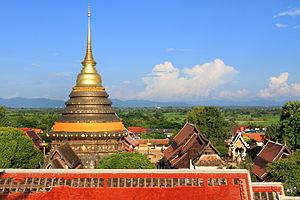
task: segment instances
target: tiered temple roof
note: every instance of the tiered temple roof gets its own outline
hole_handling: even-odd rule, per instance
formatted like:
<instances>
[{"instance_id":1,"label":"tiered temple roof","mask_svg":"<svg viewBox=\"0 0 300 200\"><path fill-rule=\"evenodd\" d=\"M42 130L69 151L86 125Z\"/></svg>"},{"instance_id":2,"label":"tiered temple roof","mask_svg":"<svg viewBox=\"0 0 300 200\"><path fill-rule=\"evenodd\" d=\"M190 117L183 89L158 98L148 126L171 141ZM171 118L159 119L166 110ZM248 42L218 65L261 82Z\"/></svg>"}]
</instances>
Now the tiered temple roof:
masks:
<instances>
[{"instance_id":1,"label":"tiered temple roof","mask_svg":"<svg viewBox=\"0 0 300 200\"><path fill-rule=\"evenodd\" d=\"M286 147L288 146L275 142L271 141L268 141L258 154L254 160L254 164L252 172L261 180L264 180L266 177L268 173L267 169L267 165L280 159L283 157L286 157L291 154L290 150Z\"/></svg>"},{"instance_id":2,"label":"tiered temple roof","mask_svg":"<svg viewBox=\"0 0 300 200\"><path fill-rule=\"evenodd\" d=\"M95 68L96 63L93 57L91 37L91 24L90 20L91 16L90 6L89 5L88 16L88 31L86 55L82 63L83 67L77 78L76 85L72 90L69 96L71 98L66 102L66 106L61 117L57 120L48 136L51 138L67 139L66 138L76 139L95 138L120 138L127 135L127 131L122 122L116 114L116 110L112 108L112 104L105 89L102 85L102 80L100 75Z\"/></svg>"},{"instance_id":3,"label":"tiered temple roof","mask_svg":"<svg viewBox=\"0 0 300 200\"><path fill-rule=\"evenodd\" d=\"M214 155L212 158L218 157L218 162L216 163L222 162L219 156L218 152L214 147L200 132L194 124L186 123L176 136L171 140L171 144L164 152L164 160L171 166L160 166L163 168L190 168L190 160L195 165L199 163L199 159L203 157L200 156L204 154L210 155ZM211 164L207 163L204 165L208 165L215 166L215 158ZM211 161L213 159L206 159L206 161Z\"/></svg>"}]
</instances>

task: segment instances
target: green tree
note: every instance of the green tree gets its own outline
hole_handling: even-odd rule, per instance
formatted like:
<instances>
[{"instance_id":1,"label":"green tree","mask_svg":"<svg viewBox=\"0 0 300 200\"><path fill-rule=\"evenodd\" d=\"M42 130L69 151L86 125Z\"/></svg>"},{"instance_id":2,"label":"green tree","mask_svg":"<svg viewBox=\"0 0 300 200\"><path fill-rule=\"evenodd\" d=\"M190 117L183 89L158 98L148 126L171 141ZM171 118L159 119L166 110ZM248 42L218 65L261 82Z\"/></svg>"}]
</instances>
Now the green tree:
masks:
<instances>
[{"instance_id":1,"label":"green tree","mask_svg":"<svg viewBox=\"0 0 300 200\"><path fill-rule=\"evenodd\" d=\"M225 140L231 137L232 124L228 121L226 121L224 116L220 109L216 107L208 106L210 107L196 107L191 111L188 113L187 117L188 121L194 123L199 129L207 139L208 139L214 144L217 149L222 151L223 153L224 151L224 140Z\"/></svg>"},{"instance_id":2,"label":"green tree","mask_svg":"<svg viewBox=\"0 0 300 200\"><path fill-rule=\"evenodd\" d=\"M163 133L155 132L156 131L149 133L144 133L141 135L141 139L164 139L168 137Z\"/></svg>"},{"instance_id":3,"label":"green tree","mask_svg":"<svg viewBox=\"0 0 300 200\"><path fill-rule=\"evenodd\" d=\"M0 168L26 168L31 169L36 168L40 168L43 162L43 155L40 151L35 148L33 143L31 139L27 138L22 131L17 130L13 128L5 127L0 127Z\"/></svg>"},{"instance_id":4,"label":"green tree","mask_svg":"<svg viewBox=\"0 0 300 200\"><path fill-rule=\"evenodd\" d=\"M286 140L288 145L293 149L300 149L300 101L295 101L293 102L289 102L287 103L283 106L281 115L280 119L279 132L281 135L280 139L282 140Z\"/></svg>"},{"instance_id":5,"label":"green tree","mask_svg":"<svg viewBox=\"0 0 300 200\"><path fill-rule=\"evenodd\" d=\"M7 126L7 122L6 109L4 107L0 107L0 127L5 126Z\"/></svg>"},{"instance_id":6,"label":"green tree","mask_svg":"<svg viewBox=\"0 0 300 200\"><path fill-rule=\"evenodd\" d=\"M281 112L280 120L278 124L274 124L269 127L267 133L269 137L273 140L283 143L287 142L287 144L292 150L300 149L300 101L292 101L294 102L289 102L284 105Z\"/></svg>"},{"instance_id":7,"label":"green tree","mask_svg":"<svg viewBox=\"0 0 300 200\"><path fill-rule=\"evenodd\" d=\"M151 163L147 157L141 154L137 153L122 152L120 153L114 154L110 156L104 158L99 161L99 166L98 164L97 168L102 169L153 169L155 168L154 164Z\"/></svg>"},{"instance_id":8,"label":"green tree","mask_svg":"<svg viewBox=\"0 0 300 200\"><path fill-rule=\"evenodd\" d=\"M295 154L290 156L286 158L273 163L268 166L269 172L270 177L275 181L282 182L286 185L284 186L285 190L288 195L300 196L300 152L296 152Z\"/></svg>"}]
</instances>

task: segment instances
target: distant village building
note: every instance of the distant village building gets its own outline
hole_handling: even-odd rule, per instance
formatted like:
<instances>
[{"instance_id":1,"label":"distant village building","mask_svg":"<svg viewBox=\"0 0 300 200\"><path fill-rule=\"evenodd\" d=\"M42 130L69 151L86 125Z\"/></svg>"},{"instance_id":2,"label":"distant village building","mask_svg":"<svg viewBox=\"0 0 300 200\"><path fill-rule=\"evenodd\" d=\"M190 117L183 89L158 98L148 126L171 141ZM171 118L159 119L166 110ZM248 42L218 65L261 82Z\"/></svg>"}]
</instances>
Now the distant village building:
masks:
<instances>
[{"instance_id":1,"label":"distant village building","mask_svg":"<svg viewBox=\"0 0 300 200\"><path fill-rule=\"evenodd\" d=\"M281 158L285 158L291 154L290 150L286 147L288 146L275 142L271 141L268 141L263 147L254 160L254 164L252 172L256 175L256 177L260 179L261 181L266 180L268 172L267 169L267 165L276 161L280 160Z\"/></svg>"},{"instance_id":2,"label":"distant village building","mask_svg":"<svg viewBox=\"0 0 300 200\"><path fill-rule=\"evenodd\" d=\"M242 136L242 134L243 133L239 132L230 140L230 142L228 145L229 150L228 151L228 155L231 161L239 163L246 157L246 152L250 147L248 143L246 143Z\"/></svg>"},{"instance_id":3,"label":"distant village building","mask_svg":"<svg viewBox=\"0 0 300 200\"><path fill-rule=\"evenodd\" d=\"M127 137L124 137L123 142L125 146L125 150L129 152L133 152L136 147L138 147L139 144L136 140L129 136L125 136Z\"/></svg>"},{"instance_id":4,"label":"distant village building","mask_svg":"<svg viewBox=\"0 0 300 200\"><path fill-rule=\"evenodd\" d=\"M252 132L250 133L242 133L242 136L245 140L252 141L250 140L254 141L257 146L261 146L261 147L263 146L266 139L266 137L265 133L259 132Z\"/></svg>"},{"instance_id":5,"label":"distant village building","mask_svg":"<svg viewBox=\"0 0 300 200\"><path fill-rule=\"evenodd\" d=\"M45 144L42 139L39 135L40 134L43 132L41 129L24 128L16 128L19 130L23 131L25 135L33 141L34 145L37 149L42 150L45 148Z\"/></svg>"},{"instance_id":6,"label":"distant village building","mask_svg":"<svg viewBox=\"0 0 300 200\"><path fill-rule=\"evenodd\" d=\"M159 168L174 168L172 169L188 168L204 166L218 166L223 164L223 162L214 146L201 134L200 130L198 130L194 124L186 123L176 136L170 141L170 146L163 152L164 156L162 160L161 160L159 164Z\"/></svg>"},{"instance_id":7,"label":"distant village building","mask_svg":"<svg viewBox=\"0 0 300 200\"><path fill-rule=\"evenodd\" d=\"M169 144L169 139L139 139L135 141L138 142L138 146L136 149L137 152L141 154L145 155L149 158L152 163L156 163L160 160L161 160L164 154L163 153L163 152L167 147Z\"/></svg>"},{"instance_id":8,"label":"distant village building","mask_svg":"<svg viewBox=\"0 0 300 200\"><path fill-rule=\"evenodd\" d=\"M138 139L142 137L140 136L144 133L147 133L148 131L148 129L143 127L135 126L133 127L127 127L127 129L132 137L136 139Z\"/></svg>"}]
</instances>

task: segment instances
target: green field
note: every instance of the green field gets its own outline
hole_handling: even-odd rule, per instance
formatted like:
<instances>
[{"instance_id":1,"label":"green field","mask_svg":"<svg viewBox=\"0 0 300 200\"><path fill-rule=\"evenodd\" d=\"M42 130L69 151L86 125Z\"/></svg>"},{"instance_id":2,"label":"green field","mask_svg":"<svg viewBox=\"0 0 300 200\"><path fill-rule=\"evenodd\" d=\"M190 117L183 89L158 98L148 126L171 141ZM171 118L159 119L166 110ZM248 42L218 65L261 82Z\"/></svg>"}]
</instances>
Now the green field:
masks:
<instances>
[{"instance_id":1,"label":"green field","mask_svg":"<svg viewBox=\"0 0 300 200\"><path fill-rule=\"evenodd\" d=\"M127 127L132 126L142 126L148 128L163 128L179 130L186 122L186 114L193 108L162 108L158 109L154 108L123 108L121 109L117 109L117 113ZM266 127L279 121L281 108L277 107L220 107L220 109L227 120L234 122L238 125L257 127ZM53 123L59 116L62 110L56 109L6 109L6 120L8 126L17 127L31 127L44 129L46 131L50 130Z\"/></svg>"}]
</instances>

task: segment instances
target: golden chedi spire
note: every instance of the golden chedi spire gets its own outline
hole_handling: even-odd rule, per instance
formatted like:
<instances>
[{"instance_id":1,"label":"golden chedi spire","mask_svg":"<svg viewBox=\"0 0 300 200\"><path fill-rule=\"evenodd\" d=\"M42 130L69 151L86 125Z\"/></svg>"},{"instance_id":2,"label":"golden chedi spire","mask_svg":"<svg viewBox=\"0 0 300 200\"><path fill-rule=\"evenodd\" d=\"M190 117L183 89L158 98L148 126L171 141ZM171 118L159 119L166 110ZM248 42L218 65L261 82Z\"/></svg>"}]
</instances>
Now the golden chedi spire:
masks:
<instances>
[{"instance_id":1,"label":"golden chedi spire","mask_svg":"<svg viewBox=\"0 0 300 200\"><path fill-rule=\"evenodd\" d=\"M88 10L88 26L87 41L86 54L84 59L82 62L83 68L77 78L77 82L76 86L79 87L93 87L102 86L101 80L101 76L97 73L97 71L95 67L96 63L93 57L92 49L91 30L91 10L90 3L89 1Z\"/></svg>"},{"instance_id":2,"label":"golden chedi spire","mask_svg":"<svg viewBox=\"0 0 300 200\"><path fill-rule=\"evenodd\" d=\"M48 133L50 137L64 139L70 138L76 139L91 138L96 139L108 137L109 138L119 138L128 134L122 122L116 114L116 110L111 107L112 102L108 99L108 95L102 84L101 76L98 73L95 67L96 63L93 57L92 51L91 30L91 11L90 4L89 2L88 11L88 23L87 46L85 58L82 62L83 67L80 73L78 74L76 84L69 96L71 98L66 102L66 106L63 111L62 116L57 120L52 128L52 132Z\"/></svg>"}]
</instances>

